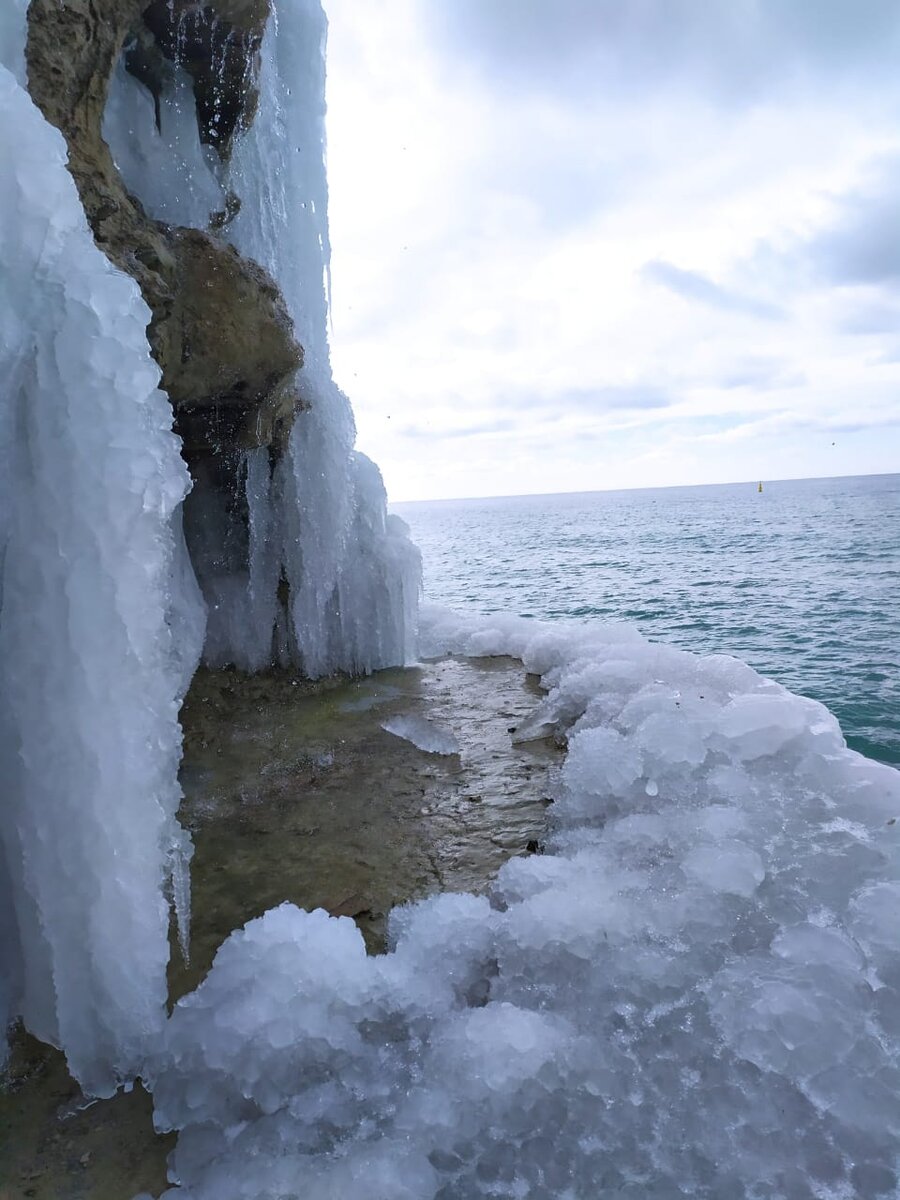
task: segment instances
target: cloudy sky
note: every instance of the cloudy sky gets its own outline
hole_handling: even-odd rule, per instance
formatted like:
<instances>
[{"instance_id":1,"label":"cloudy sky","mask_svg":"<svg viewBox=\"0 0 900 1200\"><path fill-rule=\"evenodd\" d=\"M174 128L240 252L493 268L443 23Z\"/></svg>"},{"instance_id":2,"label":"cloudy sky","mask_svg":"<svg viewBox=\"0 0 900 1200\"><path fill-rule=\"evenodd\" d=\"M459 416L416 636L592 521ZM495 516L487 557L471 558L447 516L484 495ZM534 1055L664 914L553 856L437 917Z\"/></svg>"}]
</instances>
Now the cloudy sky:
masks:
<instances>
[{"instance_id":1,"label":"cloudy sky","mask_svg":"<svg viewBox=\"0 0 900 1200\"><path fill-rule=\"evenodd\" d=\"M498 495L900 470L900 3L890 0L325 0L329 19L328 146L333 254L333 356L336 376L355 404L361 449L379 461L392 499Z\"/></svg>"}]
</instances>

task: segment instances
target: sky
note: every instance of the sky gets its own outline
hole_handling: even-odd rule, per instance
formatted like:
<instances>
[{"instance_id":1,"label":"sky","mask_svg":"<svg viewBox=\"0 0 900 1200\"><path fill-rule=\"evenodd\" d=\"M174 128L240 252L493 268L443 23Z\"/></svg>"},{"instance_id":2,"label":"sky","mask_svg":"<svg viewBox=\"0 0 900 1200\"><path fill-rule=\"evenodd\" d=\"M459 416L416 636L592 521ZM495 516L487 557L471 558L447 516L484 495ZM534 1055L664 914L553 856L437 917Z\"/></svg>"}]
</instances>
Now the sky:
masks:
<instances>
[{"instance_id":1,"label":"sky","mask_svg":"<svg viewBox=\"0 0 900 1200\"><path fill-rule=\"evenodd\" d=\"M900 5L895 0L328 0L327 123L332 258L332 353L335 376L354 404L360 449L380 463L391 500L500 495L900 471Z\"/></svg>"}]
</instances>

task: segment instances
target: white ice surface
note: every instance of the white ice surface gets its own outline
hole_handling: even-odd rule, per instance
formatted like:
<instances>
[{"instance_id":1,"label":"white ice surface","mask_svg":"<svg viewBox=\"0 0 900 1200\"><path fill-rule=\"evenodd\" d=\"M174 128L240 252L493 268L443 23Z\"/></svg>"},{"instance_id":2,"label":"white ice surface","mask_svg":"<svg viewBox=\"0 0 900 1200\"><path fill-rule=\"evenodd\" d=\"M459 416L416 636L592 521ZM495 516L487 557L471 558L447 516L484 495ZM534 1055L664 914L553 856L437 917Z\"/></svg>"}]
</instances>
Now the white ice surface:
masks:
<instances>
[{"instance_id":1,"label":"white ice surface","mask_svg":"<svg viewBox=\"0 0 900 1200\"><path fill-rule=\"evenodd\" d=\"M64 1048L71 1070L87 1091L105 1095L137 1071L165 1021L169 907L164 894L170 886L182 907L182 933L186 932L188 839L175 820L181 742L177 701L198 658L204 618L178 538L179 507L189 483L144 331L150 315L133 280L114 269L93 242L67 164L63 137L46 123L21 85L25 5L6 3L0 16L0 51L12 70L0 66L0 313L0 490L0 775L4 784L0 832L0 958L2 1015L22 1016L31 1032Z\"/></svg>"},{"instance_id":2,"label":"white ice surface","mask_svg":"<svg viewBox=\"0 0 900 1200\"><path fill-rule=\"evenodd\" d=\"M390 718L381 725L384 730L411 743L424 752L446 755L459 754L460 746L458 740L451 730L429 718L415 715L401 715Z\"/></svg>"},{"instance_id":3,"label":"white ice surface","mask_svg":"<svg viewBox=\"0 0 900 1200\"><path fill-rule=\"evenodd\" d=\"M471 620L429 609L422 617L430 651L518 656L549 688L534 722L569 739L546 854L512 859L501 871L490 898L444 895L393 912L390 954L369 958L351 921L281 906L226 941L204 985L176 1006L156 1069L155 1100L160 1127L181 1129L172 1171L191 1200L276 1197L464 1200L476 1196L550 1198L842 1198L897 1196L900 1144L900 942L898 938L900 773L847 750L835 719L818 703L792 695L733 658L697 656L645 641L634 629L496 618Z\"/></svg>"}]
</instances>

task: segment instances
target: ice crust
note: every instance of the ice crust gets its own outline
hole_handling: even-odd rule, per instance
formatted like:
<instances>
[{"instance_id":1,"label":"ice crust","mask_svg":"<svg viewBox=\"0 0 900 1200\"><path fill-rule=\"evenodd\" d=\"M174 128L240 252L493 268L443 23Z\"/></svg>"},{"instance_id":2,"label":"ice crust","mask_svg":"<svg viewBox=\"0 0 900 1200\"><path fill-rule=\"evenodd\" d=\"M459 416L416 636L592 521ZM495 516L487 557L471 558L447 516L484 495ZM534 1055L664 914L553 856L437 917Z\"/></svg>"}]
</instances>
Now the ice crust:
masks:
<instances>
[{"instance_id":1,"label":"ice crust","mask_svg":"<svg viewBox=\"0 0 900 1200\"><path fill-rule=\"evenodd\" d=\"M133 280L113 268L94 243L66 164L65 142L36 109L24 88L25 4L6 2L0 20L0 162L0 378L0 773L4 790L0 850L0 1019L21 1016L34 1034L65 1049L70 1068L87 1092L106 1095L137 1071L165 1021L170 893L179 900L182 935L187 933L189 840L176 822L181 737L177 719L179 698L199 658L205 616L180 539L180 507L189 482L145 334L149 313Z\"/></svg>"},{"instance_id":2,"label":"ice crust","mask_svg":"<svg viewBox=\"0 0 900 1200\"><path fill-rule=\"evenodd\" d=\"M382 724L384 730L411 743L424 752L442 755L451 755L459 753L460 743L452 731L429 718L407 714L395 716Z\"/></svg>"},{"instance_id":3,"label":"ice crust","mask_svg":"<svg viewBox=\"0 0 900 1200\"><path fill-rule=\"evenodd\" d=\"M476 1196L548 1198L868 1198L896 1195L900 1128L900 970L898 856L899 773L847 749L836 721L819 703L793 695L729 656L701 657L646 641L628 626L552 625L512 618L472 619L427 609L422 638L432 653L516 655L549 689L533 720L569 739L546 854L514 858L501 871L489 898L448 894L397 910L390 916L391 953L373 959L350 921L283 905L231 935L199 990L176 1005L155 1070L155 1104L159 1127L180 1129L170 1196L199 1200L276 1197L464 1200Z\"/></svg>"},{"instance_id":4,"label":"ice crust","mask_svg":"<svg viewBox=\"0 0 900 1200\"><path fill-rule=\"evenodd\" d=\"M306 358L296 383L307 408L296 415L287 452L272 475L265 452L249 452L242 477L252 521L249 564L223 559L222 546L243 538L229 534L230 512L197 489L188 500L193 556L211 612L205 658L212 665L231 663L251 672L269 665L274 657L298 663L311 678L339 671L361 673L414 660L421 560L400 517L387 515L385 490L377 466L354 448L356 430L349 402L332 378L327 333L330 256L324 152L324 48L327 24L319 0L294 0L273 7L263 43L259 109L251 129L237 140L227 168L199 143L188 76L177 70L161 102L161 130L157 132L150 94L122 69L116 73L103 130L124 180L156 219L206 227L211 211L223 209L227 189L241 198L240 211L224 232L241 253L263 265L280 285ZM290 585L290 613L284 615L276 595L282 572Z\"/></svg>"}]
</instances>

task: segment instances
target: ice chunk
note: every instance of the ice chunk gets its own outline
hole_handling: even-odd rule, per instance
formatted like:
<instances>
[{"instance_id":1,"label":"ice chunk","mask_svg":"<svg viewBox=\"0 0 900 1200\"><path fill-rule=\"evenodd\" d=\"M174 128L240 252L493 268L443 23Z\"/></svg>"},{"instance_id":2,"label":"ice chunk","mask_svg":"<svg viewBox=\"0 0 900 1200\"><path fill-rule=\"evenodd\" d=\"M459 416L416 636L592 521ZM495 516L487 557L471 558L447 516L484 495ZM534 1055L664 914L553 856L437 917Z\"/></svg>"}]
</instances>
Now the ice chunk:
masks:
<instances>
[{"instance_id":1,"label":"ice chunk","mask_svg":"<svg viewBox=\"0 0 900 1200\"><path fill-rule=\"evenodd\" d=\"M797 697L774 694L752 694L735 697L722 711L719 727L722 738L726 739L731 753L742 760L750 760L778 753L790 740L803 734L808 728L807 715Z\"/></svg>"},{"instance_id":2,"label":"ice chunk","mask_svg":"<svg viewBox=\"0 0 900 1200\"><path fill-rule=\"evenodd\" d=\"M451 755L459 753L460 747L458 740L452 731L429 718L413 715L398 715L383 723L382 727L385 731L410 742L419 749L425 752L443 755Z\"/></svg>"},{"instance_id":3,"label":"ice chunk","mask_svg":"<svg viewBox=\"0 0 900 1200\"><path fill-rule=\"evenodd\" d=\"M703 887L715 892L730 893L746 897L750 897L765 877L765 870L760 854L740 842L725 840L717 843L696 847L687 854L684 861L684 871Z\"/></svg>"}]
</instances>

